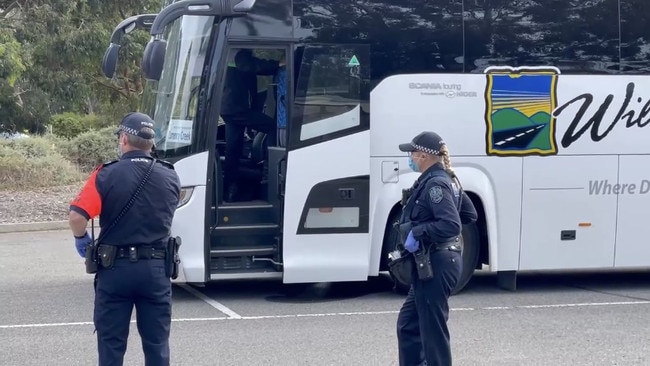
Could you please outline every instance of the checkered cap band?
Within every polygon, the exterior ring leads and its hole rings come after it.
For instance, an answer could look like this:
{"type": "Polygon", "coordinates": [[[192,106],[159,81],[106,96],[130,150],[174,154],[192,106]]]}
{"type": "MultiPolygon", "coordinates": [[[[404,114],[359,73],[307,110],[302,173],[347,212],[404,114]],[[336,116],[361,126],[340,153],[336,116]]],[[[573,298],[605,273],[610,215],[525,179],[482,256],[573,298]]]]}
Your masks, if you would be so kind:
{"type": "Polygon", "coordinates": [[[132,135],[140,137],[144,139],[150,139],[154,138],[154,135],[150,133],[143,131],[139,131],[133,128],[127,126],[121,125],[118,128],[118,132],[123,132],[132,135]]]}
{"type": "Polygon", "coordinates": [[[420,151],[433,155],[438,155],[439,153],[439,151],[428,148],[411,142],[410,145],[416,150],[420,151]]]}
{"type": "Polygon", "coordinates": [[[138,135],[139,131],[135,130],[135,129],[122,125],[120,125],[119,128],[119,130],[132,135],[138,135]]]}
{"type": "Polygon", "coordinates": [[[428,131],[424,131],[416,136],[409,142],[403,143],[398,146],[400,151],[406,152],[421,151],[433,155],[439,155],[441,149],[445,144],[444,140],[440,137],[437,133],[428,131]]]}
{"type": "Polygon", "coordinates": [[[146,139],[152,139],[155,137],[153,131],[154,125],[154,121],[148,116],[145,114],[136,112],[134,113],[130,113],[125,116],[121,122],[116,132],[123,132],[132,135],[140,137],[146,139]],[[147,131],[148,128],[152,131],[147,131]]]}

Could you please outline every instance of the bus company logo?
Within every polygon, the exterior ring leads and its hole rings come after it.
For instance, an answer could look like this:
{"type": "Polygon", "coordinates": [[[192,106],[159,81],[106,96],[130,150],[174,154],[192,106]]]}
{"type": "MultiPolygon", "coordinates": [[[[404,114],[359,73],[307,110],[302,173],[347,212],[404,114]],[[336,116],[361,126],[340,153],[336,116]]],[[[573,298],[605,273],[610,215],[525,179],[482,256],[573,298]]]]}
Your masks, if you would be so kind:
{"type": "Polygon", "coordinates": [[[480,95],[475,91],[469,91],[463,90],[463,86],[461,84],[449,83],[425,82],[411,82],[409,85],[409,89],[416,90],[421,90],[420,95],[433,96],[444,96],[448,98],[474,98],[480,95]]]}
{"type": "Polygon", "coordinates": [[[493,156],[518,156],[533,155],[544,156],[557,154],[557,144],[555,139],[556,119],[553,113],[557,105],[557,80],[560,73],[559,69],[552,67],[491,67],[485,70],[487,81],[485,95],[486,115],[486,146],[487,154],[493,156]]]}

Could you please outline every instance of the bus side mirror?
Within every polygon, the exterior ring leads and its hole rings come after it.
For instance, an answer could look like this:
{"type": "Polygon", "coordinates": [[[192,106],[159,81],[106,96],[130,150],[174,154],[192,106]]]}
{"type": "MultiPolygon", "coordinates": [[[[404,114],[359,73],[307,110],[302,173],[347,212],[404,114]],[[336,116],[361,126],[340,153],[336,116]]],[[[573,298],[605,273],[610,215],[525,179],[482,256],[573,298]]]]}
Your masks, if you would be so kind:
{"type": "Polygon", "coordinates": [[[144,51],[142,62],[142,71],[146,79],[159,81],[164,63],[166,48],[167,44],[165,40],[159,39],[154,39],[148,43],[144,51]]]}
{"type": "Polygon", "coordinates": [[[111,43],[105,52],[102,62],[102,71],[104,75],[108,78],[112,78],[115,72],[118,59],[120,44],[111,43]]]}

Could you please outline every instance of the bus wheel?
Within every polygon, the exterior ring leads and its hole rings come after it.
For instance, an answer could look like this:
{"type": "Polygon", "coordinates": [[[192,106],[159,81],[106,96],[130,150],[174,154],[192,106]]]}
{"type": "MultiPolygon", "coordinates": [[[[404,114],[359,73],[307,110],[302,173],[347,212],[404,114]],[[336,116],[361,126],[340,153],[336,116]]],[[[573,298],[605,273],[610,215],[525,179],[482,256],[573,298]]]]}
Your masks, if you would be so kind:
{"type": "Polygon", "coordinates": [[[453,295],[457,294],[463,290],[471,278],[478,262],[480,251],[480,239],[478,230],[475,224],[463,225],[463,229],[461,239],[461,244],[462,252],[461,250],[463,265],[462,272],[457,284],[451,294],[453,295]]]}

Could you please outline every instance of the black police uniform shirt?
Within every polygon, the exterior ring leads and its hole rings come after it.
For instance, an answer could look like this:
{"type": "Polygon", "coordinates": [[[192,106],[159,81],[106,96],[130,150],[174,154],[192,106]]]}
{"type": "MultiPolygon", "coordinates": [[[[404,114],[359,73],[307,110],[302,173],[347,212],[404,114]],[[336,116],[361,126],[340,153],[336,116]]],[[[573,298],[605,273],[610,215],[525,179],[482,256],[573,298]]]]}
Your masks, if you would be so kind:
{"type": "Polygon", "coordinates": [[[255,59],[250,60],[251,64],[240,67],[229,66],[227,69],[223,91],[222,90],[221,114],[227,116],[232,115],[236,115],[250,111],[252,107],[250,100],[254,101],[258,98],[257,83],[257,75],[273,75],[279,70],[279,62],[272,60],[255,59]]]}
{"type": "MultiPolygon", "coordinates": [[[[115,226],[110,230],[102,240],[102,244],[127,246],[125,245],[159,244],[168,237],[174,213],[179,200],[180,188],[179,177],[171,164],[159,160],[155,165],[147,181],[131,207],[115,226]]],[[[99,215],[101,230],[105,229],[114,221],[135,192],[151,163],[150,155],[143,151],[130,151],[123,154],[121,159],[103,164],[93,171],[79,194],[70,204],[70,209],[82,215],[89,220],[99,215]]]]}
{"type": "Polygon", "coordinates": [[[413,237],[421,243],[429,243],[441,244],[453,240],[461,234],[462,225],[476,221],[478,215],[468,196],[463,192],[460,210],[460,215],[457,206],[459,200],[457,191],[453,185],[451,179],[446,172],[442,163],[437,163],[423,172],[416,182],[420,185],[424,180],[426,185],[420,192],[411,215],[413,237]]]}

